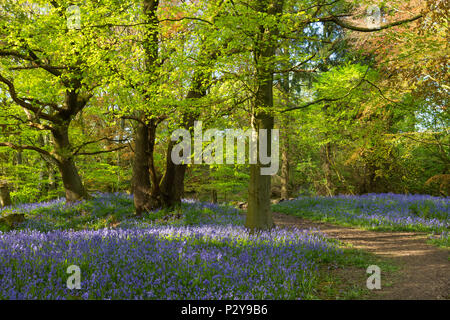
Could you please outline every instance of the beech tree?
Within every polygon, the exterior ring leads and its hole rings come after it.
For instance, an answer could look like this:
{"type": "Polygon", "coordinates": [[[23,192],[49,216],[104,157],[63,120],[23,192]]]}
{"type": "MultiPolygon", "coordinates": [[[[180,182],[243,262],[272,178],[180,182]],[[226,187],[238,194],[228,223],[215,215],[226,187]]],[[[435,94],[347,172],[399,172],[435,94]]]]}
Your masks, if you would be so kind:
{"type": "MultiPolygon", "coordinates": [[[[18,124],[26,124],[30,129],[51,133],[51,149],[46,149],[34,144],[20,144],[10,141],[0,141],[0,146],[21,150],[32,150],[38,152],[48,161],[56,165],[62,177],[67,201],[75,201],[88,196],[75,163],[75,156],[90,154],[82,149],[97,141],[89,141],[75,147],[71,142],[70,131],[71,122],[88,104],[90,100],[98,91],[102,75],[100,66],[97,61],[103,59],[105,53],[98,44],[100,35],[81,28],[80,16],[72,17],[68,2],[51,1],[49,5],[39,1],[4,1],[0,8],[0,71],[1,95],[4,102],[2,106],[6,109],[3,118],[18,124]],[[10,108],[9,101],[22,110],[21,114],[10,108]]],[[[83,19],[94,21],[102,17],[93,13],[95,4],[88,3],[83,19]]],[[[113,150],[105,150],[99,152],[109,152],[113,150]]],[[[103,36],[112,35],[105,32],[103,36]]],[[[80,13],[75,9],[75,15],[80,13]]]]}
{"type": "MultiPolygon", "coordinates": [[[[375,32],[420,19],[422,14],[372,28],[355,24],[345,19],[352,16],[354,11],[351,5],[344,1],[327,2],[323,1],[292,1],[261,0],[247,2],[240,5],[235,4],[237,14],[249,18],[241,27],[246,30],[241,34],[252,39],[251,50],[254,61],[256,87],[253,100],[252,126],[257,130],[262,129],[270,130],[274,128],[273,88],[277,62],[284,59],[277,52],[281,45],[283,39],[294,39],[300,43],[311,41],[327,41],[322,37],[309,38],[305,28],[313,24],[332,23],[344,29],[360,32],[375,32]]],[[[252,230],[270,229],[274,225],[270,209],[271,176],[264,176],[259,172],[262,165],[259,163],[251,166],[251,173],[249,187],[248,208],[246,220],[246,227],[252,230]]],[[[285,109],[284,112],[306,108],[315,104],[338,100],[343,97],[325,97],[285,109]]],[[[296,61],[292,68],[306,64],[312,59],[307,57],[304,61],[296,61]]],[[[305,68],[304,72],[311,72],[311,69],[305,68]]],[[[359,81],[356,86],[360,85],[363,81],[359,81]]],[[[270,150],[270,143],[268,143],[268,150],[270,150]]],[[[270,142],[270,134],[267,139],[270,142]]]]}
{"type": "MultiPolygon", "coordinates": [[[[201,100],[207,96],[207,88],[211,87],[215,60],[222,55],[224,48],[222,44],[211,46],[212,38],[207,36],[209,30],[214,30],[214,17],[221,13],[220,4],[213,3],[209,4],[200,2],[197,7],[203,9],[203,16],[197,17],[195,6],[186,11],[177,12],[175,4],[160,3],[156,1],[142,1],[142,12],[137,15],[142,18],[133,32],[135,38],[126,50],[132,52],[131,48],[135,48],[142,53],[137,55],[136,61],[145,61],[143,67],[135,66],[140,74],[129,72],[126,68],[119,71],[121,82],[137,96],[138,104],[119,116],[136,121],[134,145],[133,186],[134,201],[136,212],[139,215],[160,207],[171,207],[180,203],[183,195],[186,164],[174,164],[171,158],[172,149],[176,142],[168,140],[164,171],[156,167],[154,157],[158,127],[164,120],[191,131],[194,123],[204,113],[201,100]],[[195,60],[189,73],[180,75],[183,71],[177,64],[188,58],[195,60]],[[174,97],[174,85],[177,81],[187,83],[186,89],[180,89],[184,96],[174,97]],[[189,53],[177,52],[180,47],[198,48],[198,53],[189,53]],[[185,32],[190,32],[190,36],[185,39],[185,32]],[[170,83],[169,90],[164,89],[170,83]],[[135,41],[141,37],[143,41],[135,41]]],[[[123,27],[134,28],[136,24],[124,24],[123,27]]]]}

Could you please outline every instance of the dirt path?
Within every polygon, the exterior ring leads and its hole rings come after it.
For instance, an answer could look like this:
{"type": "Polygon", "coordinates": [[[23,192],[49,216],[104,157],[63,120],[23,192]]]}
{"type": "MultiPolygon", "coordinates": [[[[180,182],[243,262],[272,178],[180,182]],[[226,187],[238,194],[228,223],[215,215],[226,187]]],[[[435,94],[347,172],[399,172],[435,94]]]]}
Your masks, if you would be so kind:
{"type": "Polygon", "coordinates": [[[382,274],[381,282],[382,290],[373,290],[375,299],[450,299],[450,271],[449,250],[441,249],[426,243],[426,235],[406,232],[374,232],[353,228],[338,226],[327,223],[312,221],[278,213],[274,213],[274,219],[277,226],[284,227],[296,227],[301,229],[316,228],[329,236],[350,244],[355,248],[363,249],[380,256],[391,258],[400,268],[395,279],[388,279],[394,283],[387,287],[383,287],[383,269],[382,274]]]}

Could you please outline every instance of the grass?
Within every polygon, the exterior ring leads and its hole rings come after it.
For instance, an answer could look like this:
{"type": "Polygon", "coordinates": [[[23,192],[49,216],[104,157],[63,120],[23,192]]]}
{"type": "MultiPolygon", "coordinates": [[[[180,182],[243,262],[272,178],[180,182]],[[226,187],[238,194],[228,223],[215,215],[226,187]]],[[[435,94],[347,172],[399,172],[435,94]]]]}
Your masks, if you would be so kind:
{"type": "Polygon", "coordinates": [[[322,265],[320,269],[320,276],[317,282],[315,293],[318,299],[353,300],[371,299],[375,297],[374,292],[366,287],[366,280],[370,275],[366,273],[367,268],[372,265],[376,265],[380,267],[381,273],[381,288],[389,287],[393,285],[391,278],[395,277],[400,268],[393,260],[386,258],[382,258],[371,253],[358,249],[351,248],[350,246],[340,243],[344,253],[338,257],[334,263],[322,265]]]}
{"type": "Polygon", "coordinates": [[[448,230],[446,233],[445,231],[440,234],[436,235],[434,233],[429,235],[428,243],[432,244],[445,249],[450,249],[450,238],[448,230]]]}

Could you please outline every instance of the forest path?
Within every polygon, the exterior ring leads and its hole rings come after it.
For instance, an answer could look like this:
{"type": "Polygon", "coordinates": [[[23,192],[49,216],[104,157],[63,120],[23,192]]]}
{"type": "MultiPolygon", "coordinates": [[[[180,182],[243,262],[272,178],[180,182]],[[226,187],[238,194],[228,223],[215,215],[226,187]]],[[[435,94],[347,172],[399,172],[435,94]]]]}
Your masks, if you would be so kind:
{"type": "MultiPolygon", "coordinates": [[[[273,213],[275,224],[280,227],[305,229],[316,228],[330,237],[352,245],[352,247],[365,250],[381,257],[388,257],[401,269],[395,273],[395,278],[391,279],[383,278],[383,270],[381,270],[381,290],[372,290],[374,299],[404,300],[409,299],[450,299],[450,271],[449,250],[436,247],[426,243],[427,238],[425,234],[405,232],[377,232],[335,225],[328,223],[308,220],[279,213],[273,213]],[[383,286],[383,282],[387,283],[392,282],[390,286],[383,286]]],[[[370,275],[366,274],[365,279],[370,275]]]]}

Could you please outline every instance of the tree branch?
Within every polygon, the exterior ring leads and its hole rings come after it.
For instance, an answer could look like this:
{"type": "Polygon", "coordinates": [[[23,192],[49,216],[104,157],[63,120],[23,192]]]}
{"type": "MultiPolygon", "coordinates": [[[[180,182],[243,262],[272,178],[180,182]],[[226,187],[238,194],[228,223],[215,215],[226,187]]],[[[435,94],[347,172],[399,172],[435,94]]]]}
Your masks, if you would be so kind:
{"type": "MultiPolygon", "coordinates": [[[[29,61],[32,63],[32,67],[41,68],[45,70],[55,76],[60,76],[62,75],[61,71],[58,70],[61,69],[65,69],[65,67],[57,67],[46,64],[43,63],[39,58],[32,50],[28,48],[27,50],[29,54],[30,55],[26,55],[15,50],[0,50],[0,56],[11,56],[24,60],[29,61]]],[[[25,68],[27,67],[23,67],[21,68],[25,68]]]]}
{"type": "MultiPolygon", "coordinates": [[[[11,81],[4,77],[0,74],[0,82],[3,82],[8,88],[8,90],[13,101],[19,105],[20,106],[34,113],[35,113],[36,117],[44,119],[55,123],[59,123],[60,122],[57,118],[45,113],[42,113],[42,108],[38,108],[27,102],[24,100],[35,101],[36,103],[36,99],[30,98],[21,98],[17,96],[17,93],[13,83],[11,81]]],[[[39,103],[39,104],[44,105],[49,105],[44,103],[39,103]]]]}
{"type": "Polygon", "coordinates": [[[74,150],[73,155],[77,155],[81,154],[78,152],[84,147],[91,144],[97,143],[104,140],[112,142],[120,142],[127,141],[127,139],[122,139],[118,140],[109,138],[108,137],[104,137],[96,140],[86,142],[80,145],[74,150]]]}
{"type": "MultiPolygon", "coordinates": [[[[120,24],[108,23],[96,25],[92,25],[84,26],[84,28],[92,28],[113,27],[123,27],[125,28],[138,26],[150,24],[154,24],[153,23],[152,21],[148,22],[141,22],[129,24],[120,24]]],[[[169,18],[158,20],[158,23],[169,21],[172,22],[176,22],[184,20],[189,20],[198,21],[206,23],[210,25],[214,25],[212,22],[205,20],[201,18],[193,17],[182,17],[180,18],[169,18]]]]}
{"type": "Polygon", "coordinates": [[[376,85],[370,81],[366,79],[363,80],[368,83],[368,84],[372,86],[376,89],[377,89],[381,96],[386,100],[396,105],[400,105],[401,103],[398,102],[390,99],[386,97],[380,88],[376,85]]]}
{"type": "Polygon", "coordinates": [[[365,73],[357,85],[349,90],[346,94],[340,97],[336,98],[322,98],[305,104],[305,105],[293,107],[280,111],[280,113],[284,113],[290,111],[306,108],[312,105],[317,104],[323,102],[332,102],[337,101],[343,99],[347,97],[366,80],[365,78],[370,68],[371,67],[368,67],[365,73]]]}
{"type": "Polygon", "coordinates": [[[367,28],[353,25],[338,18],[338,17],[334,16],[319,18],[319,21],[324,22],[332,22],[342,27],[343,28],[355,31],[362,32],[374,32],[390,28],[396,26],[415,21],[423,17],[423,16],[424,15],[420,14],[411,18],[398,21],[381,26],[377,28],[367,28]]]}
{"type": "MultiPolygon", "coordinates": [[[[49,131],[53,130],[53,127],[33,121],[34,120],[30,119],[25,120],[17,116],[9,114],[10,115],[0,115],[0,117],[5,118],[7,119],[12,118],[16,120],[25,125],[35,128],[39,130],[45,130],[49,131]]],[[[17,124],[10,124],[13,125],[20,125],[16,123],[17,124]]]]}
{"type": "Polygon", "coordinates": [[[85,152],[74,154],[74,156],[89,155],[93,155],[107,153],[117,151],[125,148],[128,146],[119,146],[121,147],[114,148],[114,149],[98,151],[94,152],[85,152]]]}
{"type": "Polygon", "coordinates": [[[24,150],[32,150],[37,152],[57,163],[59,163],[59,161],[48,151],[34,146],[28,145],[18,145],[8,142],[0,142],[0,147],[8,147],[19,151],[24,150]]]}

